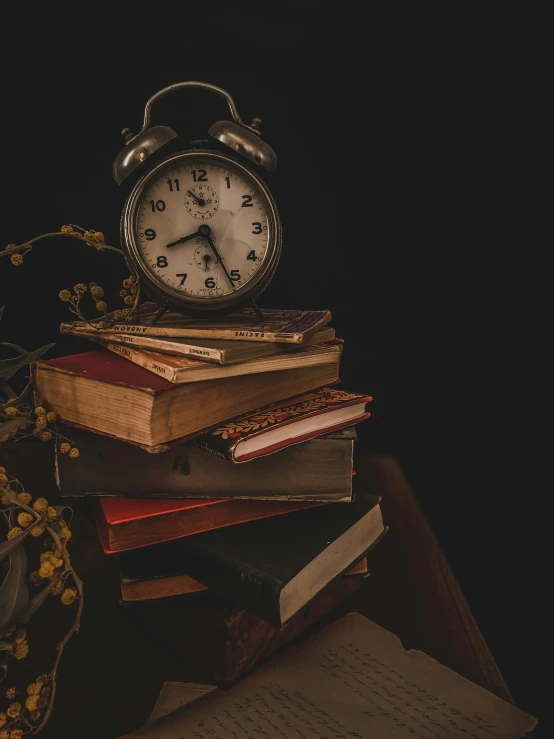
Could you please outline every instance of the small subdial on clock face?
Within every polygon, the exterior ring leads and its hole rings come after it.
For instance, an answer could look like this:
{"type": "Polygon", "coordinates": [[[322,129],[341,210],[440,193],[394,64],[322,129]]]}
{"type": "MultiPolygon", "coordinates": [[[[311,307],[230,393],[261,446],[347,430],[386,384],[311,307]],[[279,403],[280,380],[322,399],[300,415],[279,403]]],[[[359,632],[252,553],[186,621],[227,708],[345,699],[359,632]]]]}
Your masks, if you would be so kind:
{"type": "Polygon", "coordinates": [[[213,271],[217,264],[217,260],[211,248],[207,242],[197,247],[194,253],[194,260],[196,264],[202,271],[209,272],[213,271]]]}
{"type": "Polygon", "coordinates": [[[189,188],[185,193],[185,199],[184,203],[187,211],[193,218],[203,221],[208,220],[213,217],[219,208],[219,198],[213,188],[203,183],[197,183],[189,188]]]}

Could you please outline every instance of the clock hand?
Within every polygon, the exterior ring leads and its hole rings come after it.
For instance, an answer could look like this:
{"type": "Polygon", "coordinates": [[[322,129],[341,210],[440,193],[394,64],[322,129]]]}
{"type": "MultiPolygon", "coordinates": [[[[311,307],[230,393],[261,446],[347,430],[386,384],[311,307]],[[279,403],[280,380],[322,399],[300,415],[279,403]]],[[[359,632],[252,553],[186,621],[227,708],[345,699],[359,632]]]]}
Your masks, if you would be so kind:
{"type": "Polygon", "coordinates": [[[208,269],[208,265],[211,259],[211,257],[207,254],[206,253],[203,257],[203,259],[205,263],[205,271],[209,270],[208,269]]]}
{"type": "Polygon", "coordinates": [[[202,238],[205,238],[208,242],[216,258],[218,263],[220,263],[227,278],[233,290],[235,289],[234,284],[213,241],[210,237],[211,232],[211,228],[207,225],[203,225],[199,227],[198,232],[202,238]]]}
{"type": "Polygon", "coordinates": [[[198,203],[199,206],[203,207],[205,204],[205,200],[201,198],[200,198],[194,193],[190,190],[188,190],[187,193],[188,194],[194,198],[195,198],[198,203]]]}
{"type": "Polygon", "coordinates": [[[199,230],[197,231],[192,234],[188,235],[166,245],[166,248],[170,248],[175,246],[186,242],[201,235],[199,230]]]}

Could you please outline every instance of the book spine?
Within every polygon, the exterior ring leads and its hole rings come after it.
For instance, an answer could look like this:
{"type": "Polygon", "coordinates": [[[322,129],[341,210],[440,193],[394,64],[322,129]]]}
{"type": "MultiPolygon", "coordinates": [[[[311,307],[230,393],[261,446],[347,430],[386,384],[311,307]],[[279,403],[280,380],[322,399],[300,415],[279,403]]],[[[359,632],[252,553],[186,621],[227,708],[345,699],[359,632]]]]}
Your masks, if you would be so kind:
{"type": "Polygon", "coordinates": [[[235,560],[197,541],[192,537],[187,540],[182,550],[187,562],[187,573],[204,585],[227,598],[244,606],[264,620],[278,628],[282,628],[279,600],[283,584],[270,575],[240,561],[235,560]]]}
{"type": "Polygon", "coordinates": [[[172,382],[176,382],[176,373],[175,369],[159,361],[154,362],[150,359],[140,350],[136,350],[131,348],[127,345],[120,344],[110,341],[94,339],[107,349],[152,372],[172,382]]]}
{"type": "Polygon", "coordinates": [[[193,440],[192,444],[193,443],[200,449],[214,455],[224,459],[231,462],[233,461],[233,453],[234,447],[227,446],[222,448],[216,448],[205,440],[193,440]]]}
{"type": "Polygon", "coordinates": [[[152,336],[141,336],[134,334],[128,334],[100,331],[73,331],[69,333],[101,342],[114,342],[118,344],[132,345],[135,349],[139,349],[169,354],[176,356],[181,356],[214,363],[223,364],[225,351],[194,345],[188,345],[180,342],[176,343],[163,338],[152,336]]]}
{"type": "MultiPolygon", "coordinates": [[[[189,328],[185,329],[166,326],[148,326],[132,324],[114,324],[108,333],[112,333],[142,336],[184,338],[202,338],[251,341],[292,343],[299,344],[310,335],[313,331],[306,334],[296,333],[282,333],[228,329],[201,329],[189,328]]],[[[90,334],[90,327],[67,324],[62,324],[60,328],[61,332],[77,334],[90,334]]],[[[100,329],[94,332],[102,336],[104,330],[100,329]]]]}

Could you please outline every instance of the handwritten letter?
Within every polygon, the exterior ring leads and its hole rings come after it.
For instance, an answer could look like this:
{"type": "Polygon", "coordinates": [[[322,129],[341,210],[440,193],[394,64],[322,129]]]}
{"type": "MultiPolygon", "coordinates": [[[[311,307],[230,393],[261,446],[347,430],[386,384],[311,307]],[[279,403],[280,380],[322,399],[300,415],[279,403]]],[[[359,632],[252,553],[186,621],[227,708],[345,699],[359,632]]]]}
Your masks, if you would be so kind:
{"type": "Polygon", "coordinates": [[[405,651],[397,637],[359,614],[349,614],[311,638],[294,647],[230,689],[221,689],[127,736],[155,739],[275,739],[368,739],[375,737],[407,739],[517,739],[537,725],[535,719],[418,651],[405,651]]]}

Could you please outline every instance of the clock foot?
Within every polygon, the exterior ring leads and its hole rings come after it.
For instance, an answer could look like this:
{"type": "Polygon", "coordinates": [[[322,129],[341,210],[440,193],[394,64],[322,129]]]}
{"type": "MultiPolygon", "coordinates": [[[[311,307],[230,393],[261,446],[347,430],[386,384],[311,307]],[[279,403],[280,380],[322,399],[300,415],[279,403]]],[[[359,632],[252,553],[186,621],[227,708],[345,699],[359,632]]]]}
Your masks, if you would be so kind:
{"type": "Polygon", "coordinates": [[[151,325],[155,325],[165,314],[169,309],[170,305],[169,301],[162,305],[156,314],[153,320],[151,325]]]}
{"type": "Polygon", "coordinates": [[[254,298],[251,298],[250,301],[251,306],[255,313],[259,321],[262,323],[264,322],[264,318],[263,314],[261,310],[257,304],[254,298]]]}

